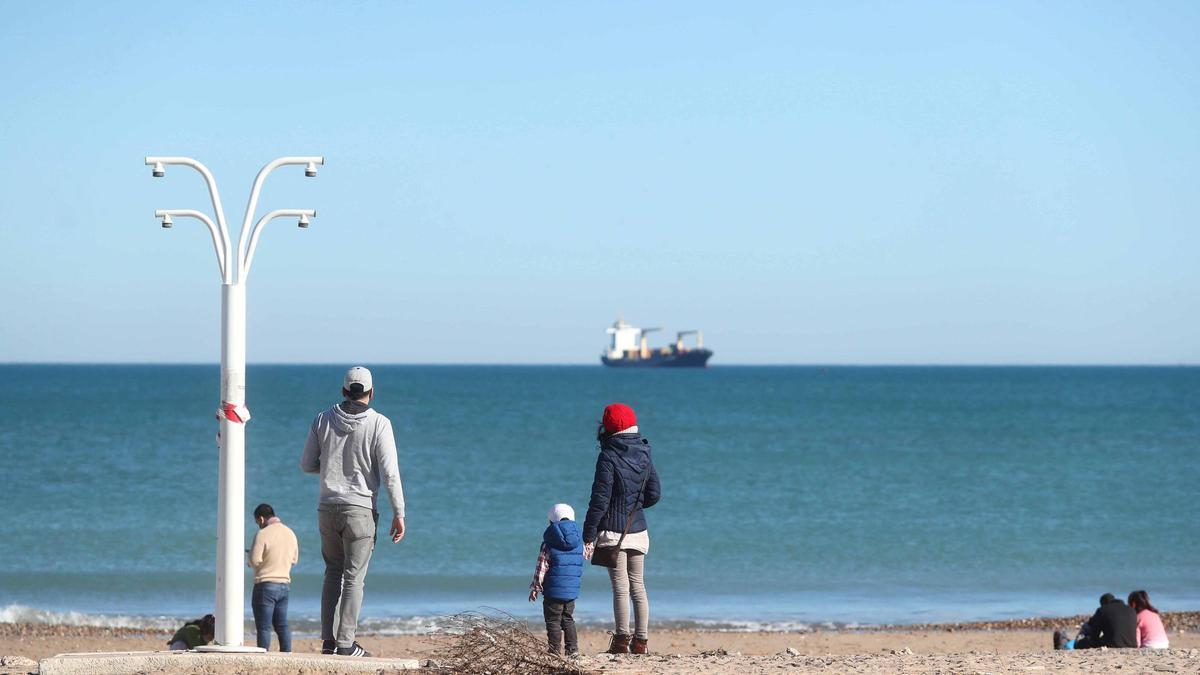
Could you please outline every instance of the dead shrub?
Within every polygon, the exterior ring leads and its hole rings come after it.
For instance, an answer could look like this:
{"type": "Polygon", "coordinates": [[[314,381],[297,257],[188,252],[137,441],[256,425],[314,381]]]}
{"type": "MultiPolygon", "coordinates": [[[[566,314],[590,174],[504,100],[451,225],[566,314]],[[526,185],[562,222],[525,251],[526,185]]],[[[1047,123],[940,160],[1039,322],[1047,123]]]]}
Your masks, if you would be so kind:
{"type": "Polygon", "coordinates": [[[438,620],[435,635],[436,648],[435,653],[436,667],[443,672],[466,675],[585,675],[583,671],[570,660],[559,655],[548,653],[545,637],[534,635],[525,622],[499,610],[488,608],[484,611],[461,613],[438,620]]]}

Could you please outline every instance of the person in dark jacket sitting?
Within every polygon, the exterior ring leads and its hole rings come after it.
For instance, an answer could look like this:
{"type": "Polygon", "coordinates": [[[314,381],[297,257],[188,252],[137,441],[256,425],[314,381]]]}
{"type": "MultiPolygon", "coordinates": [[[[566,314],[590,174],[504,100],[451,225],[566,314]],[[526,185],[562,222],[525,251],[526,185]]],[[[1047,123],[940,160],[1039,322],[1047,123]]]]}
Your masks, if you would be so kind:
{"type": "Polygon", "coordinates": [[[1068,640],[1064,631],[1056,631],[1054,638],[1054,649],[1083,649],[1104,647],[1115,648],[1134,648],[1138,647],[1137,626],[1137,612],[1108,592],[1100,597],[1100,606],[1089,620],[1083,624],[1076,639],[1068,640]]]}
{"type": "Polygon", "coordinates": [[[215,615],[208,614],[203,617],[187,623],[176,632],[168,643],[169,649],[173,651],[180,651],[193,650],[198,647],[209,644],[214,640],[215,630],[215,615]]]}
{"type": "Polygon", "coordinates": [[[543,594],[543,609],[547,632],[549,653],[560,654],[564,637],[568,656],[578,655],[578,641],[573,615],[575,600],[579,597],[582,575],[584,546],[573,508],[566,503],[553,505],[548,515],[549,525],[543,533],[543,540],[530,589],[529,602],[535,602],[539,593],[543,594]]]}
{"type": "Polygon", "coordinates": [[[645,557],[649,548],[649,535],[643,509],[654,506],[660,500],[660,481],[650,456],[650,443],[640,435],[634,410],[625,404],[616,403],[606,406],[598,433],[599,450],[590,501],[584,524],[585,557],[590,558],[596,547],[620,546],[616,567],[608,570],[613,591],[615,630],[608,653],[648,654],[648,632],[649,604],[643,578],[645,557]],[[635,620],[632,635],[629,629],[629,606],[631,597],[635,620]]]}

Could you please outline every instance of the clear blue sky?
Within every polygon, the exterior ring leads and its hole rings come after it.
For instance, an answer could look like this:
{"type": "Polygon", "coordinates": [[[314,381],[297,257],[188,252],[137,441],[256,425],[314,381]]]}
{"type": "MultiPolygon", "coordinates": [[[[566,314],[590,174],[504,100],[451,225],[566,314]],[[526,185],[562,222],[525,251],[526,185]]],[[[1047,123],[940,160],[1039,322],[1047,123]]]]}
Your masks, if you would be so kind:
{"type": "Polygon", "coordinates": [[[0,280],[0,361],[217,361],[220,287],[203,226],[187,220],[164,232],[152,216],[154,208],[206,208],[207,196],[199,177],[178,167],[155,181],[141,161],[146,154],[192,154],[214,169],[231,222],[238,223],[254,173],[266,160],[282,154],[324,153],[328,162],[316,181],[282,170],[268,180],[261,207],[315,207],[320,215],[306,232],[279,221],[265,233],[249,286],[250,362],[403,362],[594,363],[618,311],[634,324],[703,329],[718,363],[1200,363],[1200,4],[1196,3],[544,3],[2,3],[0,9],[0,280]]]}

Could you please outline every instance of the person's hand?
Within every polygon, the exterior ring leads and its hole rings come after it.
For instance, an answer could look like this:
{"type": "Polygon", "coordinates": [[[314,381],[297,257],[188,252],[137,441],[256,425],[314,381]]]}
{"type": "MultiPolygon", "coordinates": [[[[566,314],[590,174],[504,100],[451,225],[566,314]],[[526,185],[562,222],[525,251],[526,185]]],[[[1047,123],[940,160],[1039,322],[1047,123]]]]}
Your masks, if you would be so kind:
{"type": "Polygon", "coordinates": [[[529,595],[528,598],[529,602],[535,602],[539,593],[535,590],[531,590],[529,595]]]}
{"type": "Polygon", "coordinates": [[[595,542],[590,542],[585,544],[583,555],[584,559],[590,559],[594,552],[595,546],[595,542]]]}
{"type": "Polygon", "coordinates": [[[406,531],[404,518],[399,516],[394,516],[391,524],[390,533],[393,543],[399,543],[403,538],[406,531]]]}

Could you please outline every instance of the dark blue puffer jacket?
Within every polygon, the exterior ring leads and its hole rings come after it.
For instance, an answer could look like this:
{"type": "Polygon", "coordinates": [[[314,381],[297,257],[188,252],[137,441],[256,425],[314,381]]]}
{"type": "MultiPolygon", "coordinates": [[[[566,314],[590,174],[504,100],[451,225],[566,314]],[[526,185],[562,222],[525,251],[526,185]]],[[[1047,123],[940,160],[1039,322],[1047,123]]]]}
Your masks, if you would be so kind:
{"type": "Polygon", "coordinates": [[[591,496],[583,530],[584,542],[594,542],[600,529],[619,533],[625,530],[627,516],[637,500],[637,494],[644,477],[646,482],[643,498],[629,525],[629,532],[633,533],[647,530],[643,509],[654,505],[660,500],[660,482],[650,456],[650,443],[639,434],[630,433],[607,436],[601,440],[601,447],[596,466],[591,496]]]}
{"type": "Polygon", "coordinates": [[[543,596],[557,600],[564,601],[576,600],[579,595],[584,562],[583,555],[583,542],[579,526],[576,522],[569,520],[549,524],[543,535],[543,542],[547,545],[550,559],[550,566],[543,580],[543,596]]]}

